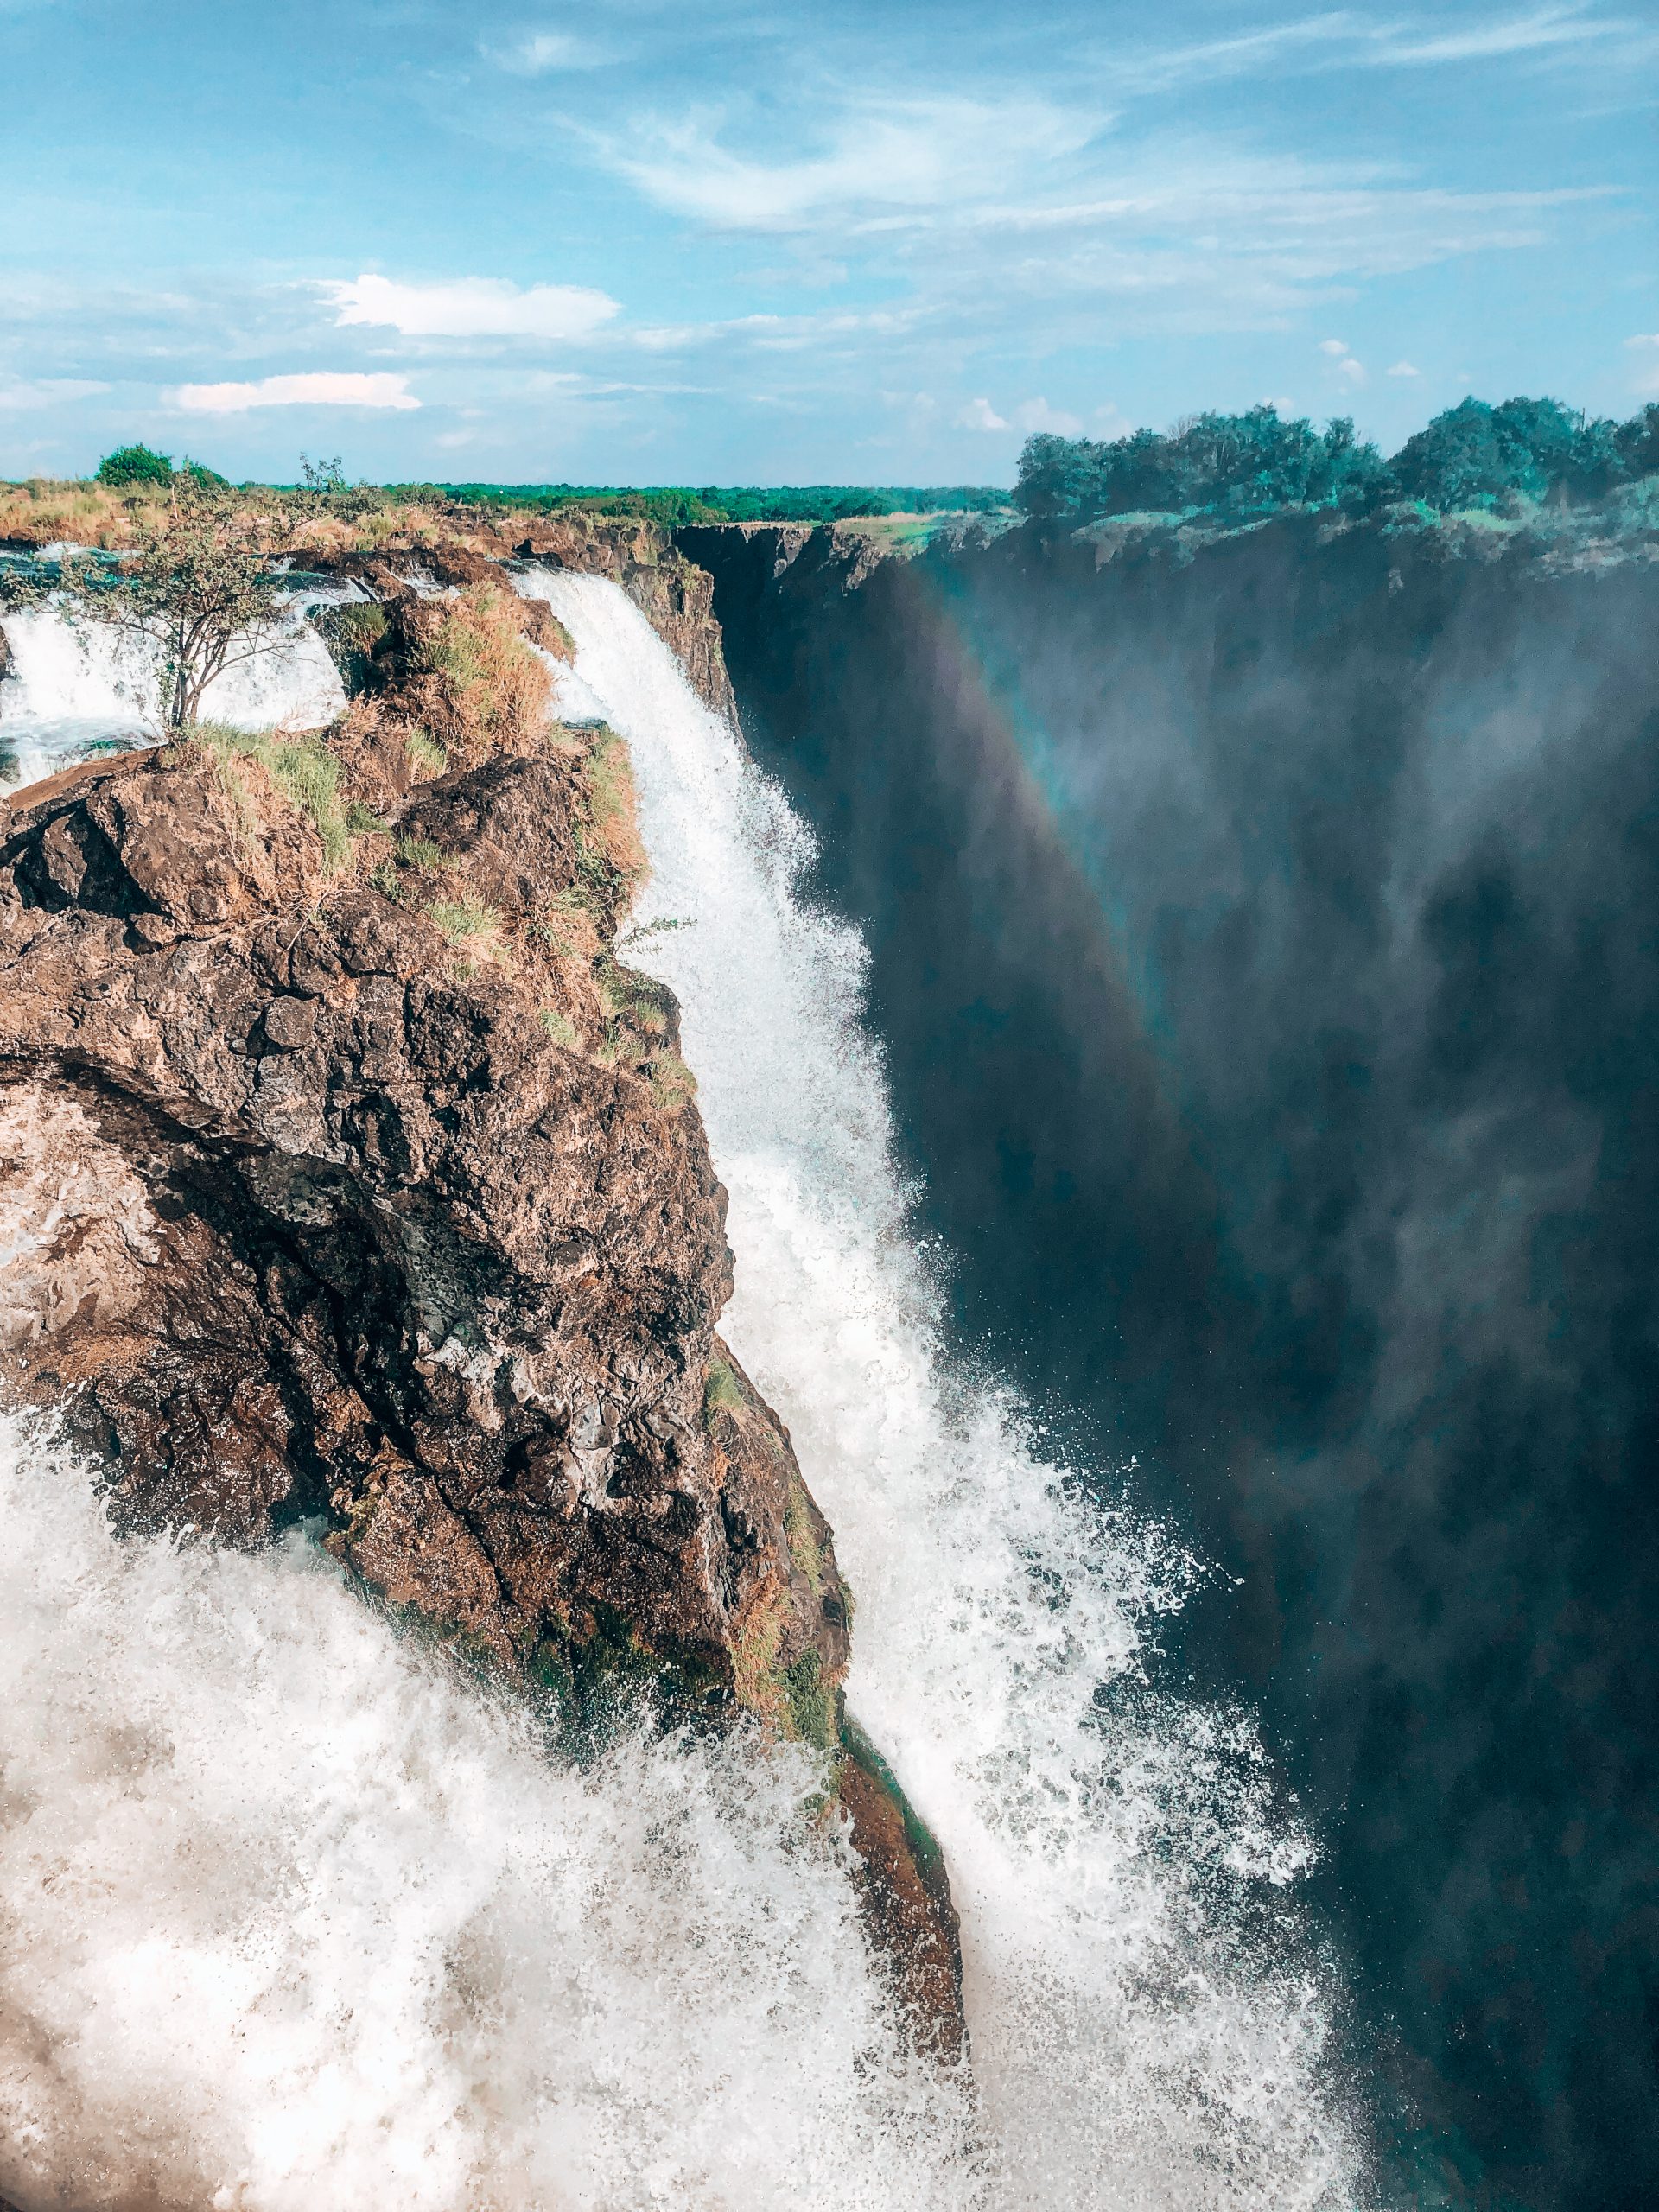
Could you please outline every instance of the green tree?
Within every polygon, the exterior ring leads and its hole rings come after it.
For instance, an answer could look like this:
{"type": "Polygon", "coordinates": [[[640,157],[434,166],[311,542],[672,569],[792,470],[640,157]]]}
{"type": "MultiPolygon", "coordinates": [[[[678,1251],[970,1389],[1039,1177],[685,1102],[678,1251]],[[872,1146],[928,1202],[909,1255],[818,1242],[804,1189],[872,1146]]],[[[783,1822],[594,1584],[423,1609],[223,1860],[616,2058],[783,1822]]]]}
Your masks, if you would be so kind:
{"type": "Polygon", "coordinates": [[[118,448],[99,461],[95,480],[112,487],[170,484],[175,475],[171,458],[140,442],[118,448]]]}
{"type": "Polygon", "coordinates": [[[220,673],[275,647],[283,638],[283,580],[273,575],[252,522],[213,486],[181,475],[173,479],[172,497],[162,514],[141,522],[134,550],[114,556],[82,552],[31,575],[15,572],[4,580],[5,595],[12,605],[55,600],[72,620],[99,623],[144,639],[160,650],[162,720],[170,731],[199,721],[204,692],[220,673]]]}

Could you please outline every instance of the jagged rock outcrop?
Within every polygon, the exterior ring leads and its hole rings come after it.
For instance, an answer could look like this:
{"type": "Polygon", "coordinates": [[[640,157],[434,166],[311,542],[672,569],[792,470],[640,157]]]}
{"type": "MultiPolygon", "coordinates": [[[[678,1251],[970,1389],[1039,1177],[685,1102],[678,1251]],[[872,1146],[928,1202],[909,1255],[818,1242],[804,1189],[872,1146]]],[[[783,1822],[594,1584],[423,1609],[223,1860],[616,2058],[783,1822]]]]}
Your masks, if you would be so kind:
{"type": "Polygon", "coordinates": [[[875,1929],[935,2046],[960,2049],[960,1999],[949,1890],[922,1866],[896,1790],[841,1748],[849,1608],[832,1543],[782,1428],[715,1332],[732,1283],[723,1192],[710,1164],[671,993],[617,957],[615,938],[639,866],[624,753],[610,733],[546,727],[512,658],[518,627],[537,619],[487,577],[452,601],[395,602],[387,613],[388,690],[360,701],[329,741],[203,739],[71,771],[0,804],[0,1397],[54,1409],[106,1468],[119,1516],[253,1543],[301,1516],[321,1516],[330,1548],[373,1589],[498,1665],[538,1679],[578,1713],[612,1675],[650,1674],[672,1710],[711,1720],[745,1708],[836,1758],[875,1929]],[[511,677],[484,715],[469,671],[499,649],[511,677]],[[435,637],[442,623],[470,623],[471,660],[435,637]]]}

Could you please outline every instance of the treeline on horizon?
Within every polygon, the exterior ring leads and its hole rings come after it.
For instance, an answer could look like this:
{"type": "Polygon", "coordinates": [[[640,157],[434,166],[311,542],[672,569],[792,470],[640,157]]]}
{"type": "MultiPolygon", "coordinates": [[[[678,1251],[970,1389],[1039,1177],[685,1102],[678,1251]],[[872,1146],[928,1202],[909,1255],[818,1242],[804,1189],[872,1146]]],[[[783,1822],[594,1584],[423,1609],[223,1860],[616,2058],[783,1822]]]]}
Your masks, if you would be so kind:
{"type": "Polygon", "coordinates": [[[1334,419],[1321,431],[1306,418],[1284,419],[1268,404],[1239,414],[1205,413],[1163,433],[1143,429],[1106,442],[1037,434],[1022,448],[1013,503],[1033,522],[1073,528],[1109,517],[1143,513],[1246,521],[1291,507],[1335,508],[1357,516],[1407,502],[1426,512],[1517,517],[1541,504],[1589,505],[1659,471],[1659,402],[1624,422],[1590,416],[1549,398],[1516,397],[1495,405],[1470,397],[1435,417],[1389,458],[1357,436],[1351,419],[1334,419]]]}
{"type": "Polygon", "coordinates": [[[460,483],[396,488],[407,495],[427,487],[461,501],[545,512],[574,508],[651,520],[677,526],[702,523],[749,522],[821,524],[898,514],[996,512],[1008,507],[1012,495],[1005,486],[772,486],[636,487],[460,483]]]}
{"type": "MultiPolygon", "coordinates": [[[[1243,523],[1290,508],[1335,509],[1356,517],[1407,504],[1433,516],[1467,513],[1516,518],[1541,505],[1585,506],[1659,473],[1659,401],[1624,421],[1591,416],[1551,398],[1516,397],[1494,404],[1469,397],[1435,417],[1388,459],[1344,417],[1318,429],[1307,418],[1285,418],[1266,404],[1241,413],[1204,412],[1163,433],[1145,429],[1108,442],[1034,434],[1021,450],[1015,486],[639,486],[430,482],[348,486],[337,461],[304,465],[304,490],[327,497],[378,498],[544,513],[583,511],[669,525],[750,522],[817,524],[912,514],[1017,512],[1039,526],[1072,528],[1114,517],[1141,514],[1243,523]]],[[[109,486],[158,486],[184,480],[230,488],[214,471],[134,446],[121,448],[100,464],[97,480],[109,486]]]]}

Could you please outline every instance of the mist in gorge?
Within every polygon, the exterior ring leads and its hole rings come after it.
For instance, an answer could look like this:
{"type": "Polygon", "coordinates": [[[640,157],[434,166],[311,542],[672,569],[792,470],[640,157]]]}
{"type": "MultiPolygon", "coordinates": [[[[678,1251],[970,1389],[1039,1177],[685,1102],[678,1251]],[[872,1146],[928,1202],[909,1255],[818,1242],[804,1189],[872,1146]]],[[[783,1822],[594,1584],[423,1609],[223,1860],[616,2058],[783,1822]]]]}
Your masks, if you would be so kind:
{"type": "Polygon", "coordinates": [[[1015,1376],[1070,1445],[1104,1470],[1134,1459],[1133,1490],[1224,1568],[1177,1631],[1185,1663],[1249,1696],[1326,1850],[1312,1881],[1357,1970],[1402,2188],[1427,2189],[1432,2140],[1465,2187],[1528,2205],[1636,2206],[1652,2190],[1653,1573],[1654,932],[1659,915],[1654,570],[1641,561],[1581,569],[1291,518],[1191,551],[1014,536],[857,575],[828,540],[688,531],[681,541],[709,565],[746,731],[823,839],[811,887],[869,941],[871,1018],[892,1079],[902,1154],[926,1180],[921,1215],[946,1252],[954,1341],[1015,1376]]]}

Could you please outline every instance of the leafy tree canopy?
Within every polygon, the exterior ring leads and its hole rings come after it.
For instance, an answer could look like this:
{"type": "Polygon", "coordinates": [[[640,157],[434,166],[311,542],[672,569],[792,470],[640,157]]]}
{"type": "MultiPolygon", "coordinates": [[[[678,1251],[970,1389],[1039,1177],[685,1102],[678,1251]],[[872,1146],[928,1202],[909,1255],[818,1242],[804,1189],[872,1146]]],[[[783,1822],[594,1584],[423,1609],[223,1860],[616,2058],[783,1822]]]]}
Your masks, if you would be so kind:
{"type": "Polygon", "coordinates": [[[1357,441],[1351,420],[1333,420],[1321,433],[1305,419],[1284,420],[1266,404],[1238,415],[1204,414],[1164,434],[1146,430],[1104,442],[1039,435],[1027,441],[1020,458],[1015,502],[1033,519],[1071,526],[1110,515],[1141,512],[1205,515],[1236,521],[1297,505],[1364,512],[1392,499],[1415,499],[1443,512],[1512,507],[1517,501],[1591,500],[1659,467],[1659,405],[1622,424],[1569,410],[1554,399],[1516,397],[1495,405],[1471,398],[1437,416],[1387,462],[1375,446],[1357,441]]]}
{"type": "Polygon", "coordinates": [[[170,457],[154,450],[141,442],[117,448],[101,461],[96,473],[97,481],[117,487],[152,484],[168,485],[173,480],[174,470],[170,457]]]}

